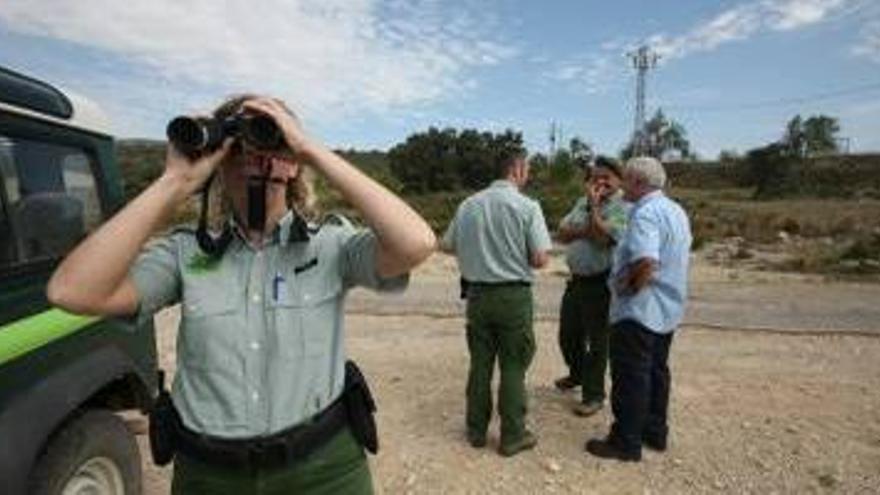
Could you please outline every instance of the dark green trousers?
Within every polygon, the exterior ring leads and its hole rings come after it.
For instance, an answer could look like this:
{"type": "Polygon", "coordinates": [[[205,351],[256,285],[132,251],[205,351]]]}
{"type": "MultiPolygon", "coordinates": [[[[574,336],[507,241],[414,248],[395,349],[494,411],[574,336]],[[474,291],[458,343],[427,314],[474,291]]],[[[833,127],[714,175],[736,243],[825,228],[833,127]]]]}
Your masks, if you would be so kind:
{"type": "Polygon", "coordinates": [[[604,400],[606,396],[605,387],[605,375],[608,361],[609,335],[608,316],[610,295],[604,276],[587,279],[578,277],[570,280],[567,284],[562,300],[560,312],[559,345],[570,376],[578,380],[582,386],[582,401],[604,400]]]}
{"type": "Polygon", "coordinates": [[[498,407],[501,420],[501,442],[505,446],[519,441],[524,434],[527,405],[525,386],[525,375],[534,355],[536,347],[533,329],[533,304],[531,288],[526,286],[473,286],[468,289],[467,312],[467,339],[470,356],[470,366],[467,387],[467,400],[466,421],[469,434],[485,435],[492,413],[491,385],[496,358],[500,369],[500,383],[498,393],[498,407]]]}
{"type": "Polygon", "coordinates": [[[363,449],[346,428],[324,445],[304,459],[288,466],[273,469],[243,468],[236,469],[206,464],[194,459],[179,455],[175,458],[171,493],[175,495],[284,495],[292,494],[327,495],[345,494],[350,495],[373,495],[372,481],[367,459],[363,449]]]}

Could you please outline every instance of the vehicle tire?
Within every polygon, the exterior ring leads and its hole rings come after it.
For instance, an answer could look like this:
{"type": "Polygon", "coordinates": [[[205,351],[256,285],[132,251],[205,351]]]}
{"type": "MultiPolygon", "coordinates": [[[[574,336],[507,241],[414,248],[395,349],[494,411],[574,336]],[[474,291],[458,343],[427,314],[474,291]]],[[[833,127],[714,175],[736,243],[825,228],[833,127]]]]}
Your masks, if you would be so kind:
{"type": "Polygon", "coordinates": [[[106,410],[90,410],[70,420],[52,436],[31,473],[29,493],[36,495],[141,495],[141,462],[137,443],[121,418],[106,410]]]}

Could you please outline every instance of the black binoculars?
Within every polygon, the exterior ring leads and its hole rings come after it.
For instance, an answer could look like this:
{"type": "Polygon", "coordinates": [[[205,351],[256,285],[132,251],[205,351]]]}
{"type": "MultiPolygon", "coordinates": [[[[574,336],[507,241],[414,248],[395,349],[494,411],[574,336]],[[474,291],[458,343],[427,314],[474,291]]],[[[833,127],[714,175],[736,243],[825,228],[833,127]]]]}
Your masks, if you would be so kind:
{"type": "Polygon", "coordinates": [[[183,116],[179,116],[170,121],[166,129],[166,133],[169,140],[179,151],[188,156],[195,156],[218,149],[226,138],[230,137],[241,140],[259,150],[266,151],[277,151],[283,149],[286,145],[281,131],[273,119],[267,115],[239,113],[223,119],[183,116]]]}

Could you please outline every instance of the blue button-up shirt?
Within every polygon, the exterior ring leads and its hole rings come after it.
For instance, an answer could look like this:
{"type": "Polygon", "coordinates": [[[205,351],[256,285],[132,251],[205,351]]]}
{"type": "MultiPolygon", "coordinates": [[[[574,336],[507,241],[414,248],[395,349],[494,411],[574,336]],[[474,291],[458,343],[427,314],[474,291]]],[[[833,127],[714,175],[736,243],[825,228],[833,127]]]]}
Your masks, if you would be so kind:
{"type": "Polygon", "coordinates": [[[659,190],[642,197],[631,209],[626,233],[615,251],[612,275],[609,280],[612,296],[610,311],[610,323],[628,320],[634,320],[656,333],[666,334],[673,332],[682,321],[687,293],[689,255],[692,238],[689,221],[685,212],[677,203],[668,198],[659,190]],[[646,287],[634,294],[621,293],[618,285],[621,278],[631,264],[642,258],[650,258],[656,262],[656,269],[653,277],[646,287]]]}

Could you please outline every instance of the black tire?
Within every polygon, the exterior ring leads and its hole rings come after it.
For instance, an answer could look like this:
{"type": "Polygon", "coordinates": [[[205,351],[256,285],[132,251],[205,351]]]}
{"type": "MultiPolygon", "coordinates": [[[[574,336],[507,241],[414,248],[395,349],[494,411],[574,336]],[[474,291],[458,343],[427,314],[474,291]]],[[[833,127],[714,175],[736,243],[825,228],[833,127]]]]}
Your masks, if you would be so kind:
{"type": "Polygon", "coordinates": [[[141,461],[137,443],[121,418],[106,410],[90,410],[70,420],[58,431],[53,435],[37,462],[30,476],[30,493],[34,495],[58,495],[75,474],[91,462],[104,462],[108,459],[119,473],[126,495],[141,495],[141,461]]]}

